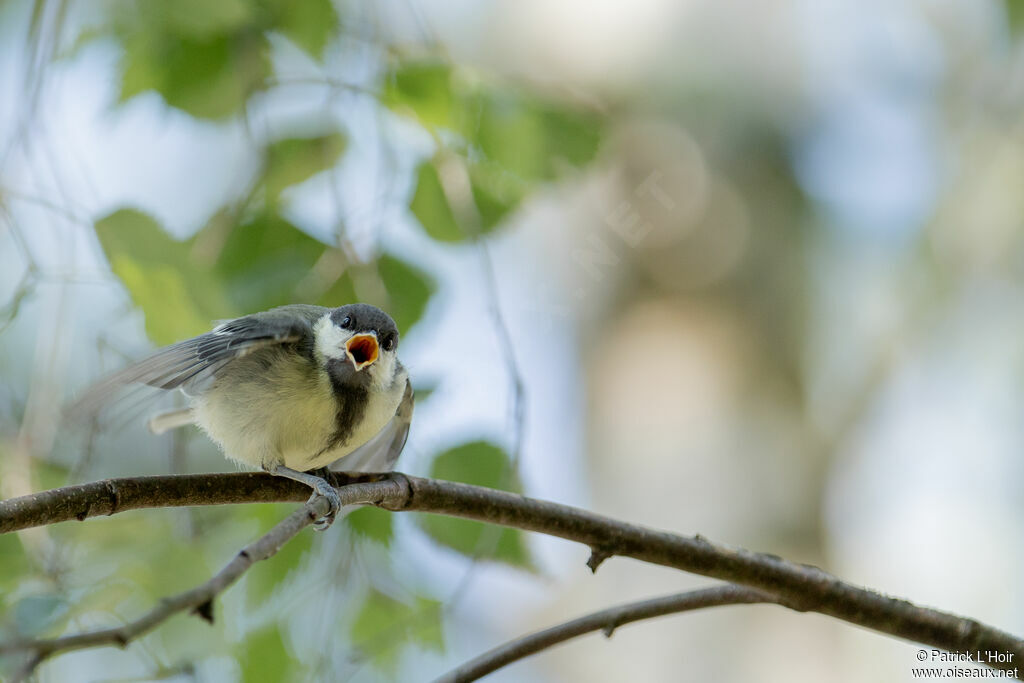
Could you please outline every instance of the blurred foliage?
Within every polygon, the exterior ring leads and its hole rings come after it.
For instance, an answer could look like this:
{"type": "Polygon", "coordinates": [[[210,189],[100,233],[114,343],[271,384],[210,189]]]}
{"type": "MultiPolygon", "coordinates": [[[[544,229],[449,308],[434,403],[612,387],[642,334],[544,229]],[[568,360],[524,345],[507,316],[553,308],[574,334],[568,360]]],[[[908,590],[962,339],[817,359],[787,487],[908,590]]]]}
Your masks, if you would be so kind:
{"type": "Polygon", "coordinates": [[[1004,0],[1003,4],[1006,12],[1007,25],[1011,33],[1015,36],[1019,36],[1024,30],[1024,0],[1004,0]]]}
{"type": "Polygon", "coordinates": [[[386,545],[390,544],[394,536],[393,517],[392,513],[375,507],[367,506],[358,509],[348,514],[346,521],[354,535],[386,545]]]}
{"type": "Polygon", "coordinates": [[[601,141],[603,118],[596,113],[545,100],[520,89],[491,84],[440,61],[395,62],[385,78],[384,103],[395,111],[413,118],[444,141],[441,152],[420,164],[410,208],[431,238],[447,242],[458,242],[495,229],[539,183],[557,179],[562,171],[594,160],[601,141]],[[471,198],[456,197],[455,183],[447,178],[462,174],[468,180],[471,198]],[[476,218],[468,224],[464,217],[471,210],[476,218]]]}
{"type": "Polygon", "coordinates": [[[420,61],[398,62],[392,67],[385,81],[382,101],[386,106],[416,118],[425,126],[432,128],[452,128],[453,116],[457,109],[451,85],[452,69],[446,61],[420,61]]]}
{"type": "Polygon", "coordinates": [[[48,632],[69,609],[69,601],[63,596],[49,593],[26,596],[15,603],[13,611],[18,634],[22,637],[37,637],[48,632]]]}
{"type": "MultiPolygon", "coordinates": [[[[251,605],[256,606],[268,600],[278,586],[285,580],[292,571],[299,568],[307,552],[313,544],[312,534],[300,534],[279,549],[270,561],[256,563],[245,575],[245,581],[247,596],[251,605]]],[[[259,524],[256,534],[264,534],[294,509],[293,506],[281,504],[253,506],[257,509],[249,511],[249,516],[257,520],[259,524]]]]}
{"type": "Polygon", "coordinates": [[[437,240],[453,242],[465,239],[466,235],[459,226],[445,195],[436,166],[433,162],[422,163],[417,172],[416,187],[409,207],[430,236],[437,240]]]}
{"type": "Polygon", "coordinates": [[[146,313],[146,332],[155,343],[163,345],[208,331],[211,320],[230,316],[231,309],[222,287],[209,271],[196,265],[190,257],[188,245],[174,240],[165,233],[154,219],[137,210],[121,209],[97,221],[94,228],[113,270],[129,291],[135,304],[146,313]]]}
{"type": "Polygon", "coordinates": [[[134,303],[145,313],[147,334],[158,344],[166,344],[210,330],[211,322],[303,300],[299,295],[308,291],[311,302],[331,307],[359,299],[371,302],[389,311],[404,332],[420,319],[435,286],[431,278],[414,266],[385,253],[374,263],[354,264],[331,280],[309,281],[315,265],[326,258],[344,259],[341,252],[316,240],[276,213],[260,213],[241,223],[225,212],[218,213],[202,230],[181,243],[169,237],[151,217],[133,209],[121,209],[97,221],[96,232],[113,269],[127,289],[134,303]],[[359,296],[358,283],[370,276],[382,284],[382,288],[369,288],[366,296],[359,296]]]}
{"type": "Polygon", "coordinates": [[[398,323],[400,330],[407,330],[420,319],[434,290],[434,282],[413,266],[396,257],[382,253],[376,264],[378,274],[384,285],[388,300],[387,311],[398,323]]]}
{"type": "MultiPolygon", "coordinates": [[[[408,335],[438,295],[437,277],[412,248],[394,248],[394,234],[348,235],[345,197],[335,197],[331,236],[294,209],[312,187],[337,189],[369,134],[396,177],[384,180],[409,192],[396,200],[436,250],[464,250],[507,229],[531,198],[609,156],[615,162],[588,180],[587,230],[570,235],[567,259],[594,256],[593,270],[578,273],[577,352],[591,354],[622,324],[632,336],[662,326],[657,343],[695,346],[645,371],[679,407],[720,372],[729,394],[699,393],[699,438],[714,433],[719,416],[737,416],[720,448],[741,463],[734,472],[751,493],[743,505],[758,513],[744,533],[816,563],[828,549],[826,494],[875,406],[905,347],[917,362],[931,354],[915,337],[946,340],[948,333],[919,322],[961,298],[968,277],[1014,281],[1020,206],[1006,199],[1020,174],[1011,147],[1017,92],[1007,87],[1024,30],[1024,0],[1000,0],[1010,48],[994,59],[978,25],[950,39],[945,8],[918,19],[910,42],[859,60],[872,31],[860,23],[838,43],[844,57],[807,68],[799,59],[755,65],[766,42],[723,47],[714,68],[657,69],[619,91],[625,98],[605,111],[538,84],[512,82],[477,66],[455,62],[437,45],[388,45],[364,8],[323,0],[231,0],[158,3],[133,0],[85,6],[89,26],[73,37],[68,3],[34,0],[28,33],[31,62],[58,54],[71,61],[92,41],[116,47],[119,57],[110,67],[116,108],[134,98],[165,115],[248,141],[254,165],[232,169],[245,185],[215,199],[205,219],[172,234],[142,207],[106,206],[94,225],[99,245],[157,345],[205,332],[214,321],[297,301],[332,306],[359,300],[381,305],[408,335]],[[882,160],[888,173],[939,186],[940,199],[895,241],[864,198],[894,200],[909,189],[859,186],[882,160]],[[900,165],[923,153],[907,149],[906,131],[935,157],[923,156],[934,175],[900,165]],[[855,72],[832,61],[859,65],[855,85],[814,79],[855,72]],[[693,372],[694,381],[676,392],[664,382],[693,372]],[[863,331],[880,332],[878,345],[856,338],[863,331]],[[823,369],[837,354],[838,383],[823,369]],[[898,318],[874,328],[859,318],[898,318]],[[881,269],[905,280],[890,289],[881,269]],[[652,177],[666,195],[649,193],[652,177]],[[39,45],[50,30],[60,39],[39,45]]],[[[244,680],[311,680],[339,661],[310,640],[309,616],[344,649],[358,651],[384,679],[399,677],[404,646],[438,652],[444,645],[443,610],[430,595],[443,583],[419,567],[398,567],[410,536],[433,552],[532,570],[533,562],[522,532],[427,514],[402,524],[389,512],[370,507],[353,511],[326,535],[302,534],[248,572],[234,592],[217,601],[214,625],[180,616],[122,656],[155,661],[232,658],[244,680]],[[323,600],[327,590],[346,590],[343,601],[323,600]]],[[[48,636],[133,617],[165,596],[206,579],[240,546],[271,527],[294,506],[267,505],[138,513],[47,529],[45,539],[0,535],[0,634],[48,636]]],[[[431,476],[520,492],[513,461],[500,444],[474,440],[411,462],[431,476]]],[[[632,495],[603,424],[591,424],[594,504],[632,495]]],[[[593,414],[629,415],[651,397],[645,384],[584,365],[590,379],[609,379],[593,414]]],[[[658,466],[681,475],[637,479],[636,497],[657,501],[694,477],[666,456],[658,466]]],[[[26,257],[25,279],[0,305],[0,332],[24,307],[43,271],[26,257]]],[[[25,475],[40,489],[65,485],[72,475],[38,455],[25,475]]],[[[419,402],[444,380],[413,374],[419,402]]],[[[33,64],[24,82],[52,85],[33,64]]],[[[642,442],[648,429],[649,410],[632,436],[642,442]]],[[[11,414],[21,413],[29,400],[13,394],[11,414]]]]}
{"type": "Polygon", "coordinates": [[[345,148],[345,138],[339,133],[333,133],[328,135],[304,138],[292,138],[275,141],[268,146],[265,153],[265,174],[264,181],[269,201],[276,201],[282,191],[291,186],[302,182],[335,164],[345,148]]]}
{"type": "Polygon", "coordinates": [[[395,111],[413,117],[430,130],[454,133],[459,139],[451,145],[496,163],[525,182],[555,179],[561,167],[582,165],[592,160],[597,152],[601,138],[602,117],[596,113],[547,100],[518,88],[490,82],[443,62],[399,61],[394,63],[385,77],[384,103],[395,111]]]}
{"type": "Polygon", "coordinates": [[[31,566],[20,541],[16,535],[10,534],[0,535],[0,565],[3,569],[0,573],[0,594],[7,595],[23,574],[30,570],[31,566]]]}
{"type": "Polygon", "coordinates": [[[282,637],[280,629],[275,625],[270,625],[249,634],[241,644],[237,660],[242,666],[243,680],[247,683],[274,683],[290,679],[294,674],[294,663],[282,637]]]}
{"type": "MultiPolygon", "coordinates": [[[[437,515],[419,515],[418,519],[420,526],[436,542],[474,559],[490,559],[529,569],[533,566],[522,531],[505,527],[494,533],[489,533],[493,528],[479,522],[437,515]]],[[[433,460],[430,477],[519,492],[522,488],[514,474],[508,455],[500,448],[485,441],[476,441],[453,448],[442,453],[433,460]]]]}
{"type": "MultiPolygon", "coordinates": [[[[263,95],[278,87],[278,47],[284,38],[325,74],[334,74],[344,53],[347,23],[331,0],[234,0],[161,3],[131,0],[101,5],[59,56],[72,61],[91,42],[103,41],[120,49],[114,75],[118,106],[144,93],[156,93],[166,106],[202,122],[245,127],[260,162],[238,196],[223,196],[205,223],[185,238],[174,238],[154,215],[137,206],[115,207],[94,221],[95,234],[112,270],[145,318],[145,334],[159,346],[208,331],[214,321],[297,302],[334,306],[359,300],[387,309],[405,335],[420,320],[437,290],[434,275],[377,243],[368,254],[353,248],[338,215],[338,230],[330,244],[320,240],[289,210],[297,187],[335,169],[344,159],[350,140],[336,124],[325,123],[322,102],[293,102],[287,137],[260,138],[250,126],[253,115],[265,116],[263,95]]],[[[603,114],[436,56],[410,55],[381,44],[375,81],[362,88],[381,115],[423,129],[435,147],[416,163],[407,207],[429,237],[442,244],[464,243],[502,227],[533,192],[596,160],[607,123],[603,114]]],[[[0,591],[4,612],[0,628],[26,635],[56,635],[90,613],[108,619],[130,618],[164,596],[200,582],[225,561],[225,550],[267,531],[291,506],[266,505],[173,514],[142,514],[54,530],[57,543],[86,548],[94,560],[85,585],[75,584],[76,571],[45,564],[14,535],[0,536],[0,591]],[[32,581],[43,571],[51,581],[32,581]]],[[[437,652],[444,646],[441,605],[425,595],[398,601],[380,590],[391,573],[386,559],[401,535],[390,512],[368,507],[352,513],[331,532],[368,542],[347,545],[383,553],[354,615],[327,615],[351,623],[351,638],[381,672],[394,676],[404,642],[437,652]]],[[[198,659],[231,651],[246,681],[295,679],[313,668],[289,650],[289,613],[274,613],[236,643],[219,612],[214,624],[198,630],[190,620],[175,620],[146,642],[148,648],[198,659]]],[[[425,516],[409,528],[462,555],[532,568],[524,534],[464,520],[425,516]]],[[[244,607],[255,614],[317,570],[322,545],[306,532],[248,571],[243,581],[244,607]]],[[[520,491],[508,454],[495,444],[474,441],[430,458],[431,476],[520,491]]],[[[48,489],[67,484],[69,471],[38,463],[34,477],[48,489]]],[[[36,1],[31,40],[43,36],[45,3],[36,1]]],[[[415,377],[418,401],[426,400],[439,382],[415,377]]]]}
{"type": "MultiPolygon", "coordinates": [[[[196,117],[218,119],[236,115],[251,95],[265,88],[272,71],[268,36],[272,33],[283,35],[316,59],[322,59],[327,46],[337,32],[339,19],[330,0],[310,0],[299,3],[288,3],[281,0],[225,0],[211,3],[194,0],[170,3],[157,3],[135,0],[112,7],[109,33],[122,47],[120,98],[125,101],[143,92],[156,91],[170,105],[196,117]]],[[[103,33],[93,32],[90,37],[99,38],[103,33]]]]}
{"type": "Polygon", "coordinates": [[[444,650],[444,641],[441,620],[441,606],[439,602],[418,596],[412,603],[398,601],[376,590],[371,590],[359,610],[350,631],[352,641],[363,646],[364,652],[374,666],[387,674],[393,679],[397,672],[398,658],[393,643],[409,640],[424,649],[440,652],[444,650]]]}

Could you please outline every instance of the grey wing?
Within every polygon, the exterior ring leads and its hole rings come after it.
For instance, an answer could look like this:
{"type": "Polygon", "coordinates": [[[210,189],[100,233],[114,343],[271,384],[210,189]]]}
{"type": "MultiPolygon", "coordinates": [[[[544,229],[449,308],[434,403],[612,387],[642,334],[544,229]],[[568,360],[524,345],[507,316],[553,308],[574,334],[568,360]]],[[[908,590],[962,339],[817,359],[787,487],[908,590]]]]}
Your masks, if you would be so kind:
{"type": "Polygon", "coordinates": [[[69,414],[73,419],[94,418],[110,405],[132,399],[137,403],[146,399],[135,390],[139,387],[149,387],[161,390],[183,389],[187,393],[196,393],[202,390],[222,368],[233,360],[263,348],[294,343],[299,352],[312,357],[314,343],[312,327],[314,321],[330,310],[322,307],[296,305],[282,307],[225,322],[210,332],[164,348],[147,358],[118,372],[95,384],[70,407],[69,414]]]}
{"type": "Polygon", "coordinates": [[[407,380],[404,393],[395,415],[373,438],[337,462],[335,469],[348,472],[383,473],[392,471],[406,443],[410,428],[414,405],[414,394],[411,383],[407,380]]]}

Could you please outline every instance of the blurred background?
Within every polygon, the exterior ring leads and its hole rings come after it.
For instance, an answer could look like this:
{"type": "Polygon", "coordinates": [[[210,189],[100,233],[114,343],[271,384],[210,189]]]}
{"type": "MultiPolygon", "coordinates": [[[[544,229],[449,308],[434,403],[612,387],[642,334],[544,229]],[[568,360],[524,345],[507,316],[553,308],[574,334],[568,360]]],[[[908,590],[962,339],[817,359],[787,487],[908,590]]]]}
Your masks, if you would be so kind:
{"type": "MultiPolygon", "coordinates": [[[[3,0],[0,7],[0,492],[4,498],[104,477],[233,469],[198,431],[152,436],[143,428],[149,404],[79,427],[62,422],[61,406],[99,376],[168,343],[206,331],[213,321],[296,301],[336,306],[361,299],[389,309],[403,332],[401,353],[418,390],[418,407],[401,470],[520,491],[632,521],[815,563],[850,581],[1024,633],[1022,500],[1024,373],[1024,2],[967,0],[713,2],[704,0],[458,2],[305,0],[123,1],[3,0]]],[[[78,651],[44,663],[40,681],[427,680],[509,638],[614,604],[710,584],[706,579],[612,558],[592,577],[583,546],[446,519],[363,510],[323,534],[304,533],[221,597],[214,626],[181,615],[128,648],[78,651]]],[[[0,635],[48,637],[122,623],[166,596],[203,581],[292,505],[141,511],[0,537],[0,635]]],[[[818,616],[746,605],[665,618],[572,642],[497,673],[494,681],[909,681],[917,647],[818,616]]]]}

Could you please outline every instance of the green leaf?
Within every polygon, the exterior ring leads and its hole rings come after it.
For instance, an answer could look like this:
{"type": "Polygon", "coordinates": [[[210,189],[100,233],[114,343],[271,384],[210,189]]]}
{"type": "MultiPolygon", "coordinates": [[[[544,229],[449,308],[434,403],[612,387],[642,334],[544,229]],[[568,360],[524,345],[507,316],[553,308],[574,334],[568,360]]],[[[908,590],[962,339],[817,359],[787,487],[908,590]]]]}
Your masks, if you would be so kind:
{"type": "Polygon", "coordinates": [[[377,268],[388,295],[386,307],[400,330],[404,335],[421,318],[435,289],[435,283],[422,271],[394,256],[382,254],[377,261],[377,268]]]}
{"type": "MultiPolygon", "coordinates": [[[[255,605],[264,602],[274,591],[279,589],[292,571],[300,567],[313,542],[313,533],[308,532],[297,535],[279,549],[274,556],[263,562],[256,563],[246,574],[246,592],[250,603],[255,605]]],[[[264,534],[293,510],[293,506],[278,504],[276,505],[259,505],[252,508],[260,526],[258,534],[264,534]]]]}
{"type": "Polygon", "coordinates": [[[393,520],[393,514],[372,506],[364,506],[349,514],[345,519],[347,524],[355,535],[388,546],[394,537],[393,520]]]}
{"type": "Polygon", "coordinates": [[[515,210],[529,189],[520,179],[505,171],[498,165],[486,161],[469,165],[469,172],[473,197],[480,217],[482,231],[487,232],[497,227],[506,216],[515,210]]]}
{"type": "Polygon", "coordinates": [[[475,128],[470,137],[487,158],[524,179],[543,178],[547,155],[543,125],[535,110],[518,97],[492,90],[478,100],[479,113],[475,120],[475,128]]]}
{"type": "Polygon", "coordinates": [[[222,119],[238,113],[251,93],[260,89],[270,74],[269,45],[264,34],[245,31],[198,38],[159,31],[155,33],[135,32],[123,38],[124,53],[122,58],[120,100],[124,101],[142,92],[156,90],[168,104],[199,118],[222,119]]]}
{"type": "Polygon", "coordinates": [[[352,276],[350,272],[344,272],[334,281],[323,295],[318,299],[317,304],[331,308],[354,302],[358,300],[352,276]]]}
{"type": "Polygon", "coordinates": [[[429,160],[420,165],[417,171],[417,179],[415,191],[410,203],[410,209],[429,235],[436,240],[444,242],[459,242],[465,240],[467,235],[457,224],[441,183],[435,163],[429,160]]]}
{"type": "Polygon", "coordinates": [[[595,115],[516,93],[503,92],[493,89],[474,96],[471,107],[476,109],[478,115],[466,118],[473,124],[465,133],[487,159],[525,181],[545,181],[557,178],[562,166],[581,166],[593,160],[599,148],[601,137],[601,119],[595,115]]]}
{"type": "Polygon", "coordinates": [[[460,134],[487,158],[523,180],[549,180],[557,176],[560,164],[580,166],[594,159],[600,142],[603,122],[600,116],[566,104],[536,97],[516,87],[474,78],[453,70],[451,65],[439,60],[400,61],[385,75],[382,102],[397,112],[413,116],[426,128],[445,128],[460,134]]]}
{"type": "MultiPolygon", "coordinates": [[[[480,219],[480,233],[485,234],[497,228],[505,217],[515,210],[531,188],[529,184],[497,163],[485,159],[466,163],[473,200],[480,219]]],[[[461,242],[469,239],[471,234],[459,226],[440,180],[436,158],[422,163],[417,172],[417,185],[409,207],[430,237],[443,242],[461,242]]]]}
{"type": "Polygon", "coordinates": [[[438,601],[420,597],[417,601],[417,608],[420,618],[414,623],[414,637],[417,643],[425,650],[441,653],[445,652],[445,645],[442,618],[442,604],[438,601]]]}
{"type": "Polygon", "coordinates": [[[563,163],[575,166],[581,166],[590,162],[595,158],[600,146],[603,124],[601,118],[595,115],[549,104],[539,104],[537,110],[545,136],[545,147],[549,153],[545,170],[547,177],[554,177],[557,172],[557,164],[563,163]]]}
{"type": "Polygon", "coordinates": [[[345,146],[345,138],[341,133],[335,132],[330,134],[311,137],[300,137],[277,140],[268,146],[265,153],[265,164],[264,179],[268,200],[275,201],[284,189],[302,182],[321,172],[330,168],[337,162],[345,146]]]}
{"type": "Polygon", "coordinates": [[[510,459],[503,449],[487,441],[474,441],[450,449],[437,456],[433,461],[430,472],[431,477],[466,483],[475,485],[519,492],[520,486],[513,474],[510,459]]]}
{"type": "Polygon", "coordinates": [[[248,634],[242,644],[242,650],[236,659],[242,667],[243,679],[246,683],[276,683],[280,681],[297,680],[294,676],[295,664],[277,626],[273,625],[248,634]]]}
{"type": "Polygon", "coordinates": [[[31,569],[31,565],[17,534],[9,533],[0,536],[0,592],[8,594],[18,580],[31,569]]]}
{"type": "Polygon", "coordinates": [[[147,263],[180,261],[185,257],[183,245],[170,237],[159,225],[156,220],[141,211],[126,208],[118,210],[98,220],[95,224],[95,230],[108,259],[114,255],[126,254],[139,261],[147,263]]]}
{"type": "Polygon", "coordinates": [[[403,335],[420,319],[436,287],[432,278],[421,270],[392,255],[382,253],[376,261],[348,266],[344,271],[317,300],[320,305],[333,307],[362,300],[385,309],[395,320],[403,335]]]}
{"type": "Polygon", "coordinates": [[[411,605],[396,600],[376,590],[370,590],[353,623],[351,630],[352,639],[357,643],[365,646],[365,651],[376,668],[394,678],[396,671],[401,648],[393,647],[392,643],[412,640],[428,650],[444,651],[443,631],[441,621],[441,604],[436,601],[420,597],[411,605]]]}
{"type": "Polygon", "coordinates": [[[331,0],[303,0],[299,2],[276,2],[279,7],[273,28],[280,32],[316,59],[322,61],[326,47],[340,26],[340,22],[331,0]]]}
{"type": "Polygon", "coordinates": [[[596,114],[532,96],[517,89],[456,77],[448,65],[430,62],[402,64],[390,73],[383,101],[393,109],[412,112],[428,127],[444,126],[461,135],[461,140],[444,139],[448,153],[457,154],[468,171],[473,201],[480,219],[478,226],[461,226],[444,190],[439,173],[439,155],[422,163],[418,168],[410,209],[430,236],[441,242],[464,242],[474,227],[485,233],[497,227],[538,183],[556,179],[564,168],[581,166],[595,159],[601,140],[603,119],[596,114]]]}
{"type": "Polygon", "coordinates": [[[253,5],[245,0],[219,0],[212,2],[205,0],[176,0],[172,2],[144,2],[136,4],[137,10],[144,15],[144,25],[176,35],[205,38],[230,31],[242,27],[253,18],[253,5]]]}
{"type": "Polygon", "coordinates": [[[148,268],[126,256],[116,256],[111,261],[112,268],[132,295],[133,302],[146,313],[146,333],[156,344],[163,345],[208,331],[210,320],[199,312],[196,302],[190,300],[186,279],[181,271],[167,264],[151,264],[148,268]]]}
{"type": "MultiPolygon", "coordinates": [[[[417,519],[422,529],[436,542],[471,558],[490,559],[532,570],[533,565],[523,534],[518,530],[485,525],[479,522],[436,515],[419,515],[417,519]]],[[[430,477],[451,480],[485,487],[519,491],[520,485],[515,477],[507,454],[497,446],[483,441],[477,441],[458,446],[437,456],[431,466],[430,477]]]]}
{"type": "Polygon", "coordinates": [[[454,107],[454,96],[452,90],[452,74],[450,66],[440,61],[417,61],[400,63],[386,75],[382,102],[388,107],[400,113],[416,117],[423,125],[430,127],[451,127],[454,107]]]}
{"type": "Polygon", "coordinates": [[[278,215],[264,213],[254,217],[246,223],[230,227],[214,268],[215,272],[222,281],[235,307],[244,312],[258,311],[293,302],[297,286],[310,272],[328,247],[278,215]]]}
{"type": "MultiPolygon", "coordinates": [[[[176,537],[171,520],[150,517],[146,531],[162,541],[150,548],[130,554],[118,563],[118,578],[132,582],[134,589],[148,597],[155,598],[189,588],[209,578],[210,572],[215,570],[200,543],[188,543],[176,537]]],[[[126,530],[137,528],[128,523],[120,523],[116,528],[120,529],[120,538],[122,545],[126,530]]]]}
{"type": "Polygon", "coordinates": [[[157,91],[168,104],[197,117],[219,119],[238,114],[251,94],[264,88],[271,71],[267,32],[276,31],[316,58],[321,60],[326,47],[338,30],[339,19],[331,0],[305,0],[295,3],[278,0],[176,0],[172,2],[138,2],[117,5],[112,14],[113,32],[123,48],[120,91],[122,101],[146,91],[157,91]]]}
{"type": "Polygon", "coordinates": [[[1024,33],[1024,0],[1004,0],[1004,6],[1006,15],[1007,25],[1012,36],[1017,37],[1024,33]]]}
{"type": "Polygon", "coordinates": [[[95,230],[113,271],[122,281],[134,302],[145,314],[147,335],[157,344],[166,344],[208,331],[211,320],[233,316],[234,312],[217,281],[191,261],[186,244],[174,240],[162,230],[154,219],[136,210],[121,209],[97,221],[95,230]]]}
{"type": "Polygon", "coordinates": [[[436,542],[474,560],[492,560],[533,571],[534,565],[523,535],[520,530],[490,526],[474,521],[434,515],[419,515],[418,520],[421,528],[436,542]]]}

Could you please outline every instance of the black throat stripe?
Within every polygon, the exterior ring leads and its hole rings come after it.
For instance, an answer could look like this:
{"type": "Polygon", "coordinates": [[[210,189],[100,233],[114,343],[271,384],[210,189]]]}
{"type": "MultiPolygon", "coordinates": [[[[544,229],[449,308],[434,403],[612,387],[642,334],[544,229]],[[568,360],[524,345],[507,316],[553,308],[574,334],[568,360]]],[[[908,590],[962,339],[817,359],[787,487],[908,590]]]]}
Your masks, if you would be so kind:
{"type": "Polygon", "coordinates": [[[332,372],[328,366],[328,374],[330,378],[333,392],[337,405],[337,411],[335,417],[335,430],[329,439],[327,444],[321,452],[326,452],[344,444],[351,437],[356,425],[360,423],[365,415],[369,398],[369,392],[367,387],[363,385],[343,382],[336,372],[332,372]]]}

